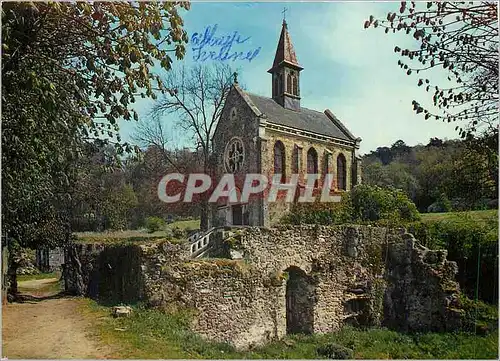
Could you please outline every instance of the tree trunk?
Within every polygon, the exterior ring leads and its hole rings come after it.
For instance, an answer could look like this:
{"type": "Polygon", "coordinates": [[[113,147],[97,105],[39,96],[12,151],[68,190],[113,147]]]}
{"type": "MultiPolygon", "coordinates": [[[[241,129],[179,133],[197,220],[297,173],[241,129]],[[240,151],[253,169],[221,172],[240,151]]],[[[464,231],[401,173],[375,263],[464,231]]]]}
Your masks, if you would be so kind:
{"type": "Polygon", "coordinates": [[[200,203],[200,227],[201,231],[208,230],[209,223],[209,219],[208,210],[209,209],[208,205],[208,201],[205,196],[204,196],[200,203]]]}
{"type": "Polygon", "coordinates": [[[17,298],[18,294],[17,272],[19,265],[16,255],[12,252],[9,257],[8,278],[9,283],[7,293],[7,297],[10,302],[11,302],[17,298]]]}
{"type": "MultiPolygon", "coordinates": [[[[209,226],[209,203],[208,201],[210,196],[209,192],[206,192],[201,195],[200,204],[200,229],[203,231],[208,230],[209,226]]],[[[214,178],[212,170],[214,169],[210,161],[210,154],[208,153],[209,145],[209,140],[207,140],[203,156],[204,168],[204,173],[211,176],[212,182],[214,178]]],[[[214,187],[213,183],[211,187],[214,187]]]]}

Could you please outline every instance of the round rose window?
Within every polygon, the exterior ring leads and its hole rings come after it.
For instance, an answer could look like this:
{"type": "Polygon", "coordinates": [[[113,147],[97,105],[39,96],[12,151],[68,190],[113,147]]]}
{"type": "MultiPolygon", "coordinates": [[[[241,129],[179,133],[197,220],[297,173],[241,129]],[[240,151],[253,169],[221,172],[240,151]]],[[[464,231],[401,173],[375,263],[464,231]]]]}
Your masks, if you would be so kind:
{"type": "Polygon", "coordinates": [[[241,170],[244,162],[244,148],[242,140],[236,137],[230,140],[226,146],[224,156],[224,162],[226,171],[231,173],[235,173],[241,170]]]}

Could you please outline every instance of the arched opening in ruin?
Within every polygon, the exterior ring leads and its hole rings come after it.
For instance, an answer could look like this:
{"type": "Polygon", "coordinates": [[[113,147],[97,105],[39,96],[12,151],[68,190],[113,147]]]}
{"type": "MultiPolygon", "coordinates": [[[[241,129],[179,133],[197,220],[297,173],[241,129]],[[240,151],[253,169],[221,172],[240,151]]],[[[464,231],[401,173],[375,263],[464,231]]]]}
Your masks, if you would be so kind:
{"type": "Polygon", "coordinates": [[[300,268],[293,266],[285,270],[288,276],[286,287],[286,326],[287,334],[295,334],[299,333],[306,334],[311,334],[314,330],[313,326],[314,320],[315,292],[315,286],[311,278],[300,268]]]}

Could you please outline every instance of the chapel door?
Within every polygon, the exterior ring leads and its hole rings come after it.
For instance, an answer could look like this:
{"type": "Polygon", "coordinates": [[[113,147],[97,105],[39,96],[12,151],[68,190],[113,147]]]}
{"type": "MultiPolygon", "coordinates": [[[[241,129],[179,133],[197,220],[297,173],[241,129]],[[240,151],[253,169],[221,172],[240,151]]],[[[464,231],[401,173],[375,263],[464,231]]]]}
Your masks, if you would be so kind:
{"type": "Polygon", "coordinates": [[[232,225],[242,225],[243,223],[242,205],[233,205],[232,208],[232,225]]]}

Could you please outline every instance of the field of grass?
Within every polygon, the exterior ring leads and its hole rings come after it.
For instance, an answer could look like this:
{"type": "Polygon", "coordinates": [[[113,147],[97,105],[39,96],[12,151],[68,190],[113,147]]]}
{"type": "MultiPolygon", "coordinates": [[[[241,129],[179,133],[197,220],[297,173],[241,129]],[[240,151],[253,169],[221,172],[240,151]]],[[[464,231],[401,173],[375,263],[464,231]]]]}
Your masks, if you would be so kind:
{"type": "Polygon", "coordinates": [[[169,234],[165,231],[159,231],[152,233],[148,233],[147,231],[139,230],[126,230],[124,231],[100,232],[81,232],[75,233],[77,238],[78,242],[85,243],[104,243],[127,242],[127,241],[132,242],[150,241],[152,240],[166,238],[169,234]]]}
{"type": "Polygon", "coordinates": [[[200,220],[187,220],[183,221],[176,221],[171,223],[167,225],[168,226],[166,227],[171,229],[175,227],[178,227],[182,229],[189,229],[193,230],[195,229],[199,229],[200,225],[200,220]]]}
{"type": "Polygon", "coordinates": [[[498,351],[498,332],[485,336],[477,336],[465,333],[447,334],[432,333],[408,335],[384,329],[373,329],[363,330],[347,327],[337,333],[322,335],[293,335],[267,345],[247,351],[238,351],[229,345],[207,342],[189,330],[188,326],[190,317],[189,312],[170,314],[135,307],[132,316],[127,318],[111,318],[110,309],[99,305],[92,301],[89,301],[82,311],[100,320],[99,326],[94,330],[95,336],[114,346],[116,358],[155,359],[163,358],[212,359],[305,359],[332,358],[328,351],[334,345],[350,349],[355,359],[497,359],[498,351]]]}
{"type": "Polygon", "coordinates": [[[469,225],[474,225],[478,226],[486,231],[488,239],[494,242],[498,242],[498,226],[499,222],[498,217],[498,210],[485,210],[481,211],[452,212],[444,213],[431,213],[421,214],[422,222],[429,225],[436,224],[444,224],[454,226],[458,228],[469,225]]]}
{"type": "Polygon", "coordinates": [[[129,230],[105,232],[77,232],[75,235],[80,243],[92,243],[96,242],[103,243],[130,242],[136,243],[145,241],[148,242],[154,240],[166,238],[172,234],[171,230],[176,227],[183,229],[193,230],[199,228],[200,224],[200,220],[187,220],[183,221],[176,221],[166,225],[164,230],[162,230],[151,233],[144,229],[142,230],[129,230]]]}
{"type": "Polygon", "coordinates": [[[30,275],[17,275],[17,281],[19,282],[35,280],[46,279],[54,278],[58,278],[62,275],[61,274],[60,272],[53,272],[49,273],[42,273],[30,275]]]}
{"type": "Polygon", "coordinates": [[[498,210],[484,210],[482,211],[473,211],[459,212],[437,213],[422,213],[421,215],[422,221],[427,222],[443,221],[447,221],[458,222],[471,219],[478,222],[487,223],[491,223],[498,224],[498,210]]]}
{"type": "Polygon", "coordinates": [[[18,286],[18,290],[20,293],[27,294],[34,296],[46,296],[56,294],[63,290],[63,283],[61,280],[61,272],[54,272],[50,273],[42,273],[34,275],[17,275],[18,286]]]}

